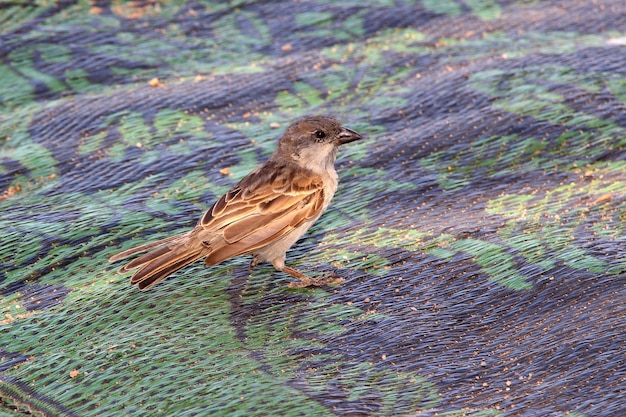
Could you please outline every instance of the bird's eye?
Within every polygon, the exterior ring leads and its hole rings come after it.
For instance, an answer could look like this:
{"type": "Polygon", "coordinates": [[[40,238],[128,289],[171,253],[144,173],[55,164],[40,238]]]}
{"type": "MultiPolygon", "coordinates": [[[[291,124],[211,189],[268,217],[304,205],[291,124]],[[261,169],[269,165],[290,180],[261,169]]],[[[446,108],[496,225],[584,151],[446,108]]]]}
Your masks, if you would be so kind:
{"type": "Polygon", "coordinates": [[[324,138],[326,137],[326,133],[320,130],[319,130],[315,132],[315,136],[320,139],[324,138]]]}

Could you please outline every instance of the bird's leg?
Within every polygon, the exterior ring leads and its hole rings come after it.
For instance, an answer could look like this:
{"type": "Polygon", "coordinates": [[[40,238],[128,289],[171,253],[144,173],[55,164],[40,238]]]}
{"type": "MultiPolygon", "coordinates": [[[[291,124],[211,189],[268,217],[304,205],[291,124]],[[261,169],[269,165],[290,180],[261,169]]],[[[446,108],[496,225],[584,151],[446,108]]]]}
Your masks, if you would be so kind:
{"type": "Polygon", "coordinates": [[[258,265],[259,260],[257,255],[254,255],[251,261],[250,262],[249,266],[249,270],[251,270],[258,265]]]}
{"type": "Polygon", "coordinates": [[[312,286],[321,286],[329,284],[333,284],[337,285],[343,282],[343,279],[333,274],[313,278],[306,275],[293,268],[289,267],[285,265],[285,257],[273,259],[272,264],[276,270],[287,273],[301,282],[292,282],[288,283],[288,287],[293,288],[302,288],[312,286]]]}
{"type": "Polygon", "coordinates": [[[301,288],[311,286],[313,286],[313,279],[302,273],[288,266],[284,266],[282,271],[301,281],[299,282],[291,282],[287,284],[291,288],[301,288]]]}

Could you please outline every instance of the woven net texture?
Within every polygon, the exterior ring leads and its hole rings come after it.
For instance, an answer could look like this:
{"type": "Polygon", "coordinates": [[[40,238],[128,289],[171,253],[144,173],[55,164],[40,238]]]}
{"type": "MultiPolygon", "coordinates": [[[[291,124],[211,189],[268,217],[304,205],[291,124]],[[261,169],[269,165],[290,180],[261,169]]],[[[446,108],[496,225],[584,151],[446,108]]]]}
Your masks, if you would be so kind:
{"type": "Polygon", "coordinates": [[[0,2],[0,414],[55,416],[617,416],[626,414],[626,8],[623,0],[522,1],[506,0],[323,1],[93,0],[41,0],[0,2]],[[123,249],[190,229],[211,204],[273,151],[278,137],[293,120],[307,114],[331,114],[367,138],[341,147],[337,164],[341,184],[329,210],[288,253],[287,263],[312,275],[335,272],[346,280],[342,285],[289,290],[289,277],[266,264],[249,271],[249,257],[239,257],[207,269],[198,261],[146,292],[137,291],[107,258],[123,249]]]}

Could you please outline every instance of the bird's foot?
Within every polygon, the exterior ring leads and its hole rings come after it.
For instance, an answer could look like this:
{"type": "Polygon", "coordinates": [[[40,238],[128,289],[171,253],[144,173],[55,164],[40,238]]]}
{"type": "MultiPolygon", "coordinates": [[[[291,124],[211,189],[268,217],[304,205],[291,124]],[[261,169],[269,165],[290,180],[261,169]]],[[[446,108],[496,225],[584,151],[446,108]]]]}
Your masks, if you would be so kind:
{"type": "Polygon", "coordinates": [[[286,285],[290,288],[321,287],[327,285],[338,285],[344,282],[345,280],[334,273],[317,277],[310,277],[292,268],[288,267],[284,267],[283,271],[296,278],[300,280],[299,282],[290,282],[286,285]]]}

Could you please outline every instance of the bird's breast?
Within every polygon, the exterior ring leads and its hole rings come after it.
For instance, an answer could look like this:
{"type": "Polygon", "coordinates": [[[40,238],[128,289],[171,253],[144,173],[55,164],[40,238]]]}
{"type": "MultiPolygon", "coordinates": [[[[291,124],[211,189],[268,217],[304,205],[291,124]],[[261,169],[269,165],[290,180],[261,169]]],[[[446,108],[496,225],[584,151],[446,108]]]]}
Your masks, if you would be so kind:
{"type": "Polygon", "coordinates": [[[338,185],[338,176],[334,168],[332,170],[328,170],[323,177],[324,191],[324,201],[323,205],[322,212],[326,210],[330,203],[337,189],[338,185]]]}

